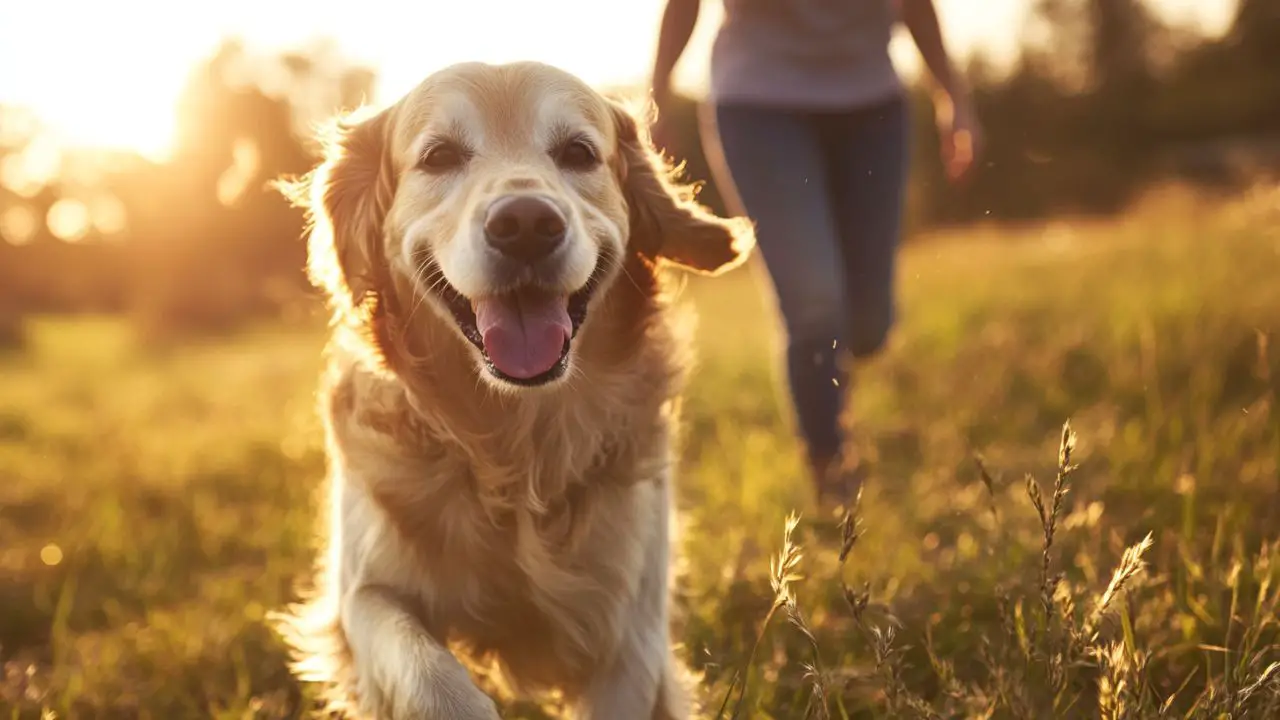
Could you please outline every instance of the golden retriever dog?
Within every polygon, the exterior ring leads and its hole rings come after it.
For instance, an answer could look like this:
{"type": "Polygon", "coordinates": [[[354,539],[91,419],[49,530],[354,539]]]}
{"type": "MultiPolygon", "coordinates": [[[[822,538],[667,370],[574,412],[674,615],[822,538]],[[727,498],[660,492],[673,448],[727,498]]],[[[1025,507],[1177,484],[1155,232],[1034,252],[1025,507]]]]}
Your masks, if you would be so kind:
{"type": "Polygon", "coordinates": [[[446,67],[380,113],[339,122],[320,167],[287,190],[310,210],[309,271],[336,311],[321,398],[330,465],[326,547],[314,595],[277,620],[296,653],[299,677],[329,685],[335,704],[360,717],[477,720],[500,717],[472,673],[486,672],[504,693],[559,693],[582,719],[627,720],[689,717],[695,703],[669,638],[674,431],[687,347],[663,289],[663,264],[712,275],[741,263],[755,242],[748,219],[720,219],[693,201],[690,188],[673,183],[634,114],[566,73],[539,63],[446,67]]]}

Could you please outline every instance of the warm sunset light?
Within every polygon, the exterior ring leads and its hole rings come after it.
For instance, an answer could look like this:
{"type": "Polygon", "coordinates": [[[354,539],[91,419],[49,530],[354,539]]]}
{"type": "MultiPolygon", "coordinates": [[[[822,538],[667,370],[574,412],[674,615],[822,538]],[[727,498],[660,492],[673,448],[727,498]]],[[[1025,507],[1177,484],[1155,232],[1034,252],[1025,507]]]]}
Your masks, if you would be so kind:
{"type": "MultiPolygon", "coordinates": [[[[378,100],[403,93],[434,67],[468,58],[496,62],[532,58],[558,64],[597,84],[627,84],[644,80],[662,7],[661,0],[604,3],[588,0],[432,2],[404,5],[386,0],[369,0],[363,3],[226,1],[213,4],[183,4],[145,0],[125,0],[110,4],[65,1],[36,3],[4,3],[0,19],[0,103],[32,107],[68,144],[134,150],[161,159],[174,143],[173,110],[189,72],[225,36],[241,37],[249,46],[269,50],[291,47],[321,38],[332,38],[346,57],[373,67],[379,73],[378,100]]],[[[960,9],[964,0],[941,3],[954,20],[950,32],[963,47],[1002,39],[960,9]]],[[[718,3],[709,1],[684,68],[685,82],[696,87],[708,48],[708,31],[719,12],[718,3]]],[[[1004,27],[1020,13],[1020,0],[989,2],[983,16],[1004,27]]]]}
{"type": "Polygon", "coordinates": [[[724,718],[979,717],[1280,717],[1280,17],[1275,0],[0,0],[0,718],[607,720],[724,718]]]}
{"type": "MultiPolygon", "coordinates": [[[[273,50],[331,38],[346,57],[373,67],[379,74],[377,102],[403,93],[434,67],[466,59],[496,62],[533,58],[557,64],[599,85],[635,84],[645,80],[663,0],[605,3],[592,0],[478,0],[404,5],[388,0],[370,0],[360,3],[233,0],[193,5],[147,0],[128,0],[107,4],[65,0],[45,3],[5,3],[0,17],[0,103],[31,107],[67,144],[136,151],[156,160],[166,156],[174,140],[173,111],[189,71],[226,36],[241,37],[250,47],[273,50]]],[[[980,47],[999,64],[1011,58],[1017,33],[1010,32],[1028,13],[1028,0],[986,0],[980,4],[969,0],[942,0],[938,4],[948,36],[961,56],[980,47]]],[[[1235,0],[1160,0],[1171,19],[1213,30],[1229,20],[1235,0]]],[[[709,48],[710,30],[720,12],[719,1],[709,0],[682,68],[681,78],[686,86],[697,90],[709,48]]],[[[913,49],[898,42],[894,58],[910,73],[919,65],[913,49]]]]}

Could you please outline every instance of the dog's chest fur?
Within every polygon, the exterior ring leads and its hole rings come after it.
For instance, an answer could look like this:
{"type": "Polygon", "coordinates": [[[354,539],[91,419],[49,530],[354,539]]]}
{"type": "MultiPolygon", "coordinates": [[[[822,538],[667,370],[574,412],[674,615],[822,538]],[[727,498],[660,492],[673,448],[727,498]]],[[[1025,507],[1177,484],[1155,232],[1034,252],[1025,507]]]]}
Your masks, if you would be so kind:
{"type": "Polygon", "coordinates": [[[605,661],[620,638],[628,605],[634,597],[644,550],[655,538],[658,527],[644,521],[654,503],[662,501],[662,478],[652,478],[642,483],[588,491],[584,485],[575,485],[542,516],[523,509],[505,512],[491,525],[477,505],[462,511],[457,502],[450,504],[462,522],[441,525],[420,551],[432,555],[426,570],[434,589],[422,597],[425,626],[467,647],[474,656],[492,653],[518,682],[536,685],[571,685],[605,661]]]}
{"type": "Polygon", "coordinates": [[[511,683],[526,687],[578,685],[606,658],[620,639],[629,604],[636,594],[644,557],[654,542],[666,542],[662,504],[668,502],[668,421],[658,408],[642,423],[622,426],[603,417],[507,419],[523,427],[499,427],[487,438],[467,437],[465,445],[444,437],[413,409],[393,382],[358,373],[333,388],[331,437],[346,467],[360,469],[343,480],[369,513],[382,519],[383,532],[363,540],[356,555],[363,567],[347,569],[367,580],[394,587],[410,602],[431,634],[468,649],[474,657],[492,656],[511,683]],[[537,443],[515,433],[537,430],[537,443]],[[461,448],[482,448],[478,458],[461,448]]]}

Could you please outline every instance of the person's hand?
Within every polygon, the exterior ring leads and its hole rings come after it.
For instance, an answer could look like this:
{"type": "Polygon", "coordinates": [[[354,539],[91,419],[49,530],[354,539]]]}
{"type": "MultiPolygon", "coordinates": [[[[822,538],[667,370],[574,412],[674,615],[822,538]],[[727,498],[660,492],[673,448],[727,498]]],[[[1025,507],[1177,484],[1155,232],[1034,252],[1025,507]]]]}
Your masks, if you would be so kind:
{"type": "Polygon", "coordinates": [[[671,155],[675,138],[675,130],[671,116],[674,105],[670,91],[654,89],[652,99],[656,113],[656,118],[649,128],[651,140],[656,149],[665,155],[671,155]]]}
{"type": "Polygon", "coordinates": [[[950,95],[937,104],[937,121],[942,159],[948,178],[953,182],[960,182],[971,176],[981,151],[982,141],[982,133],[971,104],[967,97],[950,95]]]}

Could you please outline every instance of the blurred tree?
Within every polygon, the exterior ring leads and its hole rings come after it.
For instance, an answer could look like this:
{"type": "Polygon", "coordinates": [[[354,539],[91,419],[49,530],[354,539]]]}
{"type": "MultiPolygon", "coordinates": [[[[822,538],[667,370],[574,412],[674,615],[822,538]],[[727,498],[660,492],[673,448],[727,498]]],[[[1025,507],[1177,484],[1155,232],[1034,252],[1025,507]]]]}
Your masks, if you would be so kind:
{"type": "Polygon", "coordinates": [[[1234,46],[1236,71],[1256,80],[1252,96],[1258,101],[1251,106],[1252,114],[1247,123],[1252,130],[1273,133],[1280,132],[1280,0],[1240,0],[1239,8],[1230,33],[1226,41],[1234,46]]]}
{"type": "MultiPolygon", "coordinates": [[[[368,98],[375,78],[369,70],[346,64],[330,45],[318,44],[315,55],[257,56],[236,40],[228,40],[191,73],[176,113],[175,147],[170,161],[156,164],[137,156],[111,157],[91,188],[64,175],[32,186],[23,172],[25,152],[34,147],[38,131],[18,138],[8,122],[0,136],[0,238],[0,325],[1,336],[14,318],[29,312],[130,309],[142,328],[155,338],[231,328],[252,315],[277,312],[306,292],[301,213],[287,205],[267,184],[276,177],[306,173],[314,159],[302,135],[318,117],[368,98]],[[110,242],[91,226],[74,246],[54,238],[47,222],[50,210],[62,199],[87,194],[91,197],[109,197],[123,207],[124,229],[110,242]],[[17,238],[6,226],[24,218],[32,225],[17,238]]],[[[76,149],[71,156],[102,155],[76,149]]]]}
{"type": "Polygon", "coordinates": [[[174,160],[157,170],[155,181],[144,183],[153,195],[145,200],[135,192],[127,204],[140,221],[130,245],[132,256],[131,303],[140,325],[153,337],[234,327],[245,316],[276,310],[304,288],[305,247],[301,240],[302,216],[267,187],[272,178],[306,172],[313,161],[298,133],[298,118],[321,112],[318,107],[328,101],[327,113],[334,111],[344,92],[366,91],[372,74],[353,71],[334,80],[321,76],[324,65],[315,58],[293,55],[280,58],[251,57],[240,43],[230,40],[191,76],[178,114],[179,138],[174,160]]]}

